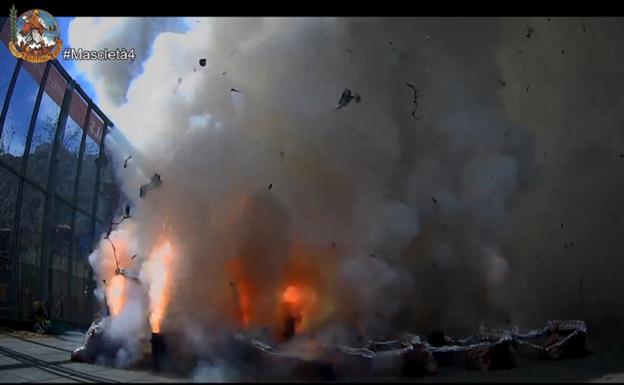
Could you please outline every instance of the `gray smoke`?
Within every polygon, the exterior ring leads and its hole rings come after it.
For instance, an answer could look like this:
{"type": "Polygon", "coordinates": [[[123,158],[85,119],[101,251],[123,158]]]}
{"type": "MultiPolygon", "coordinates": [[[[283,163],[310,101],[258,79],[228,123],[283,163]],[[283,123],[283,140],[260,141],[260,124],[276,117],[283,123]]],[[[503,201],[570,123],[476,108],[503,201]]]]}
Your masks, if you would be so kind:
{"type": "MultiPolygon", "coordinates": [[[[107,144],[118,160],[132,154],[135,165],[125,170],[119,161],[114,165],[124,193],[134,201],[133,219],[121,225],[115,234],[129,244],[120,263],[138,275],[160,236],[168,236],[177,247],[170,301],[162,329],[192,332],[209,342],[236,331],[245,311],[252,329],[280,329],[284,321],[280,308],[285,289],[294,284],[304,293],[310,329],[329,339],[351,340],[356,333],[371,338],[390,338],[401,332],[440,329],[467,333],[481,323],[528,322],[542,324],[546,316],[541,287],[558,275],[529,261],[547,235],[538,234],[538,227],[558,226],[559,218],[546,221],[530,196],[541,188],[539,151],[548,143],[540,132],[551,127],[540,119],[559,119],[568,107],[544,90],[549,79],[529,75],[551,67],[524,67],[517,62],[529,54],[545,56],[550,45],[537,39],[556,39],[557,35],[535,26],[535,35],[528,39],[520,21],[491,19],[211,19],[191,20],[189,32],[155,34],[150,57],[143,64],[143,71],[123,90],[128,102],[109,113],[132,146],[112,134],[107,144]],[[163,187],[150,192],[145,200],[138,199],[138,188],[156,171],[163,177],[163,187]],[[333,110],[345,87],[361,95],[363,101],[333,110]],[[531,81],[530,92],[545,92],[540,101],[517,99],[531,81]],[[414,92],[406,83],[418,88],[417,110],[412,117],[414,92]],[[526,101],[541,113],[536,115],[522,109],[526,101]],[[524,307],[527,298],[536,304],[534,308],[524,307]],[[208,60],[205,68],[198,65],[200,57],[208,60]],[[246,306],[243,293],[250,297],[246,306]]],[[[112,274],[105,240],[91,258],[95,271],[102,277],[112,274]]],[[[568,311],[554,317],[582,315],[568,311]]],[[[578,240],[574,247],[591,249],[578,240]]],[[[567,119],[560,126],[579,124],[567,119]]],[[[586,161],[592,152],[580,151],[586,161]]],[[[549,210],[557,209],[553,196],[549,210]]]]}

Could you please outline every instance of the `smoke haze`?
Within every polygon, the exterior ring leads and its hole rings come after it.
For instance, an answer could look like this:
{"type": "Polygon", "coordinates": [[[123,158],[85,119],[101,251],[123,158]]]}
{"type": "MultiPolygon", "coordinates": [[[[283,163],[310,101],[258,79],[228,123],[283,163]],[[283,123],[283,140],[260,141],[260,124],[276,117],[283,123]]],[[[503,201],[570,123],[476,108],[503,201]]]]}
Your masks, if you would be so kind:
{"type": "MultiPolygon", "coordinates": [[[[618,126],[607,118],[621,117],[619,102],[602,95],[611,75],[622,78],[609,44],[594,41],[615,41],[624,31],[621,25],[610,21],[559,19],[425,19],[226,18],[184,20],[185,31],[176,30],[177,22],[163,23],[139,37],[142,56],[130,70],[124,63],[85,63],[84,71],[95,79],[116,127],[107,139],[121,187],[133,204],[133,218],[117,227],[120,264],[138,276],[154,247],[166,237],[178,248],[171,271],[173,286],[162,329],[180,330],[212,340],[236,330],[244,312],[251,327],[282,327],[281,301],[287,286],[298,285],[309,313],[306,320],[324,338],[350,340],[358,334],[373,338],[392,338],[401,332],[439,329],[467,333],[483,322],[499,325],[509,322],[532,328],[550,318],[585,318],[593,320],[620,315],[607,288],[618,286],[614,229],[598,235],[620,185],[615,173],[624,163],[609,132],[618,126]],[[161,175],[164,184],[141,201],[137,192],[155,171],[161,175]],[[339,110],[333,110],[345,87],[363,97],[339,110]],[[135,166],[124,169],[121,162],[132,154],[135,166]],[[596,74],[591,66],[598,61],[609,67],[596,74]],[[583,294],[578,289],[580,271],[585,272],[583,294]],[[418,89],[416,104],[408,82],[418,89]],[[527,23],[534,27],[534,35],[527,37],[527,23]]],[[[99,278],[110,279],[115,270],[108,241],[102,240],[90,260],[99,278]]],[[[70,43],[85,32],[95,21],[82,17],[71,24],[70,43]]],[[[110,48],[128,46],[121,33],[101,42],[110,48]]],[[[202,365],[196,376],[221,379],[217,369],[202,365]]],[[[143,321],[147,307],[141,301],[134,314],[143,321]]],[[[132,19],[120,19],[116,29],[129,29],[132,19]]],[[[621,221],[619,207],[609,218],[621,221]]]]}

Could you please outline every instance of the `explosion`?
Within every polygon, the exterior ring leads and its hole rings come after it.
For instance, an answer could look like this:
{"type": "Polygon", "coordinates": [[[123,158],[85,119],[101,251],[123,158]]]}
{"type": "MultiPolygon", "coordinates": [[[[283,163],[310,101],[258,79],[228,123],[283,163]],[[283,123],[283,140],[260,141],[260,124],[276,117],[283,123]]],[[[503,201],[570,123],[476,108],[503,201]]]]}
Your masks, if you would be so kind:
{"type": "Polygon", "coordinates": [[[316,292],[311,287],[301,287],[294,285],[288,285],[282,294],[282,304],[285,312],[284,317],[285,322],[284,326],[283,337],[288,338],[296,334],[299,334],[309,329],[310,325],[310,314],[316,310],[318,299],[316,292]]]}
{"type": "Polygon", "coordinates": [[[126,299],[126,295],[125,291],[126,285],[126,279],[123,275],[119,274],[115,274],[110,280],[106,292],[106,296],[108,303],[109,308],[112,316],[116,316],[120,314],[123,309],[126,299]]]}
{"type": "MultiPolygon", "coordinates": [[[[404,21],[368,28],[366,23],[347,19],[218,19],[193,22],[186,33],[159,33],[142,64],[110,115],[119,127],[106,136],[106,146],[117,159],[133,158],[127,169],[117,163],[115,171],[123,193],[133,208],[133,217],[117,228],[118,235],[132,245],[117,248],[120,264],[139,276],[147,301],[124,299],[124,277],[113,277],[106,288],[114,318],[134,304],[127,317],[146,323],[153,333],[182,335],[179,349],[218,359],[226,349],[211,346],[234,334],[279,336],[280,341],[316,338],[340,343],[395,337],[398,333],[432,325],[472,326],[495,307],[504,319],[510,302],[493,297],[484,301],[484,291],[502,292],[508,279],[487,280],[488,268],[483,249],[491,246],[505,256],[507,212],[514,195],[524,153],[517,155],[524,139],[518,134],[507,139],[503,130],[509,123],[501,111],[473,109],[476,90],[484,89],[480,80],[451,56],[444,56],[445,70],[431,72],[420,62],[421,54],[440,55],[438,49],[429,48],[401,29],[404,21]],[[362,99],[335,111],[335,103],[347,86],[362,99]],[[162,185],[140,196],[141,188],[155,172],[162,177],[162,185]],[[405,86],[406,80],[419,89],[418,120],[413,116],[413,90],[405,86]],[[161,224],[167,215],[175,226],[163,237],[161,224]],[[391,48],[378,42],[395,40],[396,35],[406,41],[391,48]],[[418,46],[412,55],[394,51],[418,46]],[[204,57],[206,66],[196,65],[204,57]],[[121,130],[127,138],[116,137],[121,130]]],[[[103,242],[91,261],[98,278],[110,277],[110,258],[103,242]]],[[[129,345],[140,326],[124,329],[129,345]]],[[[114,63],[104,63],[98,70],[111,75],[114,63]]],[[[493,68],[486,68],[483,76],[491,76],[493,68]]],[[[461,55],[455,49],[444,54],[461,55]]]]}
{"type": "Polygon", "coordinates": [[[161,324],[171,297],[171,271],[174,254],[173,248],[170,241],[164,241],[159,245],[150,253],[149,258],[144,267],[145,275],[149,284],[149,307],[150,311],[149,322],[153,333],[160,333],[161,324]]]}

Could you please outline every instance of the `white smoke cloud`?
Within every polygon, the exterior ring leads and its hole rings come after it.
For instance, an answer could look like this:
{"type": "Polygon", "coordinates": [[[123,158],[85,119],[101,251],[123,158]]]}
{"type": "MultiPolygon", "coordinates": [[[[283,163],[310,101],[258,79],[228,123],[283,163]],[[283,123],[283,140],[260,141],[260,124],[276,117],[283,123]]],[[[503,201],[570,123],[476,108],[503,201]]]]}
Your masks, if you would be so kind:
{"type": "MultiPolygon", "coordinates": [[[[457,36],[486,35],[497,28],[495,23],[476,28],[465,20],[434,22],[428,20],[270,19],[191,19],[189,30],[181,34],[164,27],[141,40],[144,46],[151,45],[151,55],[142,62],[142,70],[115,71],[103,63],[91,63],[85,69],[104,96],[106,111],[133,146],[114,133],[106,144],[119,160],[131,154],[136,162],[129,170],[114,162],[123,192],[134,202],[133,219],[119,227],[119,237],[130,242],[120,263],[137,271],[160,235],[167,233],[180,250],[175,273],[175,289],[165,322],[170,329],[199,328],[198,335],[231,332],[237,305],[236,293],[247,290],[253,294],[249,311],[252,326],[282,327],[278,307],[284,286],[293,282],[314,287],[321,301],[316,318],[326,326],[336,322],[370,336],[387,337],[413,326],[415,318],[427,313],[434,322],[469,323],[491,315],[490,306],[505,314],[505,305],[495,299],[483,307],[482,290],[489,290],[486,246],[504,250],[509,208],[521,168],[511,148],[521,145],[516,137],[505,138],[506,121],[501,106],[492,103],[478,104],[471,102],[484,94],[483,82],[496,68],[494,56],[488,66],[472,61],[476,55],[454,46],[457,36]],[[163,187],[150,192],[145,200],[138,199],[138,189],[154,171],[162,175],[163,187]],[[345,87],[363,96],[337,112],[333,108],[345,87]],[[418,121],[412,117],[412,91],[405,82],[419,85],[418,121]],[[425,29],[438,39],[436,46],[426,45],[425,29]],[[443,299],[434,303],[420,301],[425,295],[443,299]],[[199,66],[199,58],[206,58],[206,67],[199,66]],[[124,94],[128,101],[116,107],[124,94]],[[426,62],[436,63],[433,71],[426,62]]],[[[106,255],[95,252],[90,261],[100,277],[112,274],[106,255]]],[[[94,42],[102,26],[92,20],[77,19],[72,35],[95,27],[94,42]]],[[[115,31],[128,31],[134,19],[109,21],[115,31]]]]}
{"type": "Polygon", "coordinates": [[[115,49],[134,49],[136,57],[134,61],[79,61],[75,64],[78,70],[84,72],[87,77],[93,85],[98,95],[102,97],[102,107],[107,109],[121,105],[126,101],[126,92],[133,78],[137,76],[141,71],[143,63],[148,59],[154,39],[164,31],[171,31],[182,32],[187,28],[184,20],[172,18],[150,18],[136,17],[132,18],[110,17],[76,17],[70,22],[68,32],[69,46],[88,50],[115,49]]]}

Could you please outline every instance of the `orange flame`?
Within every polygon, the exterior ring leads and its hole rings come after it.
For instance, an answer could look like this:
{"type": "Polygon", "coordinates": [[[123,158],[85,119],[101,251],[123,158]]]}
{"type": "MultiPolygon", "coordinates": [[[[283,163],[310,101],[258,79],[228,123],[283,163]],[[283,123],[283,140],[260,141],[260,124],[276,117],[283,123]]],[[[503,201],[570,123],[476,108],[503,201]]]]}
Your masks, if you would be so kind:
{"type": "Polygon", "coordinates": [[[308,329],[310,325],[310,315],[316,310],[318,302],[318,297],[316,291],[312,288],[307,286],[303,287],[294,285],[288,285],[282,294],[282,303],[285,307],[287,314],[285,315],[295,321],[294,328],[295,326],[294,332],[298,334],[308,329]]]}
{"type": "Polygon", "coordinates": [[[106,289],[106,297],[111,314],[114,316],[118,315],[123,309],[126,300],[125,295],[125,291],[126,281],[124,276],[117,274],[110,279],[110,282],[106,289]]]}
{"type": "Polygon", "coordinates": [[[173,249],[170,242],[166,241],[153,250],[150,254],[146,268],[146,272],[150,283],[149,289],[150,309],[150,315],[149,319],[152,332],[159,333],[164,315],[170,299],[171,274],[170,270],[173,257],[173,249]]]}
{"type": "Polygon", "coordinates": [[[238,307],[238,316],[243,328],[245,329],[249,328],[251,320],[251,307],[252,305],[250,292],[251,292],[248,282],[247,275],[244,269],[240,257],[231,261],[229,266],[231,274],[233,275],[234,281],[232,284],[238,307]]]}

